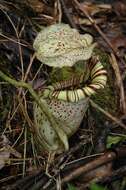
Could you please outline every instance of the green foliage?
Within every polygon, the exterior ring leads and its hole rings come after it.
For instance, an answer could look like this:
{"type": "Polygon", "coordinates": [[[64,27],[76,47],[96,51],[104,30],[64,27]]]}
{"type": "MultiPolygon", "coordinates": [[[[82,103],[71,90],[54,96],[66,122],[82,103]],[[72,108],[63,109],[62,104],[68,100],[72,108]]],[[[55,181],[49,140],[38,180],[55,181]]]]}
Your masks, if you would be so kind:
{"type": "Polygon", "coordinates": [[[90,190],[109,190],[105,187],[103,187],[94,183],[93,182],[90,186],[90,190]]]}
{"type": "Polygon", "coordinates": [[[71,184],[68,184],[68,186],[67,190],[77,190],[77,188],[71,184]]]}
{"type": "Polygon", "coordinates": [[[107,148],[111,148],[112,146],[113,145],[117,144],[125,140],[126,140],[126,136],[114,136],[110,135],[109,137],[108,135],[107,142],[107,148]]]}

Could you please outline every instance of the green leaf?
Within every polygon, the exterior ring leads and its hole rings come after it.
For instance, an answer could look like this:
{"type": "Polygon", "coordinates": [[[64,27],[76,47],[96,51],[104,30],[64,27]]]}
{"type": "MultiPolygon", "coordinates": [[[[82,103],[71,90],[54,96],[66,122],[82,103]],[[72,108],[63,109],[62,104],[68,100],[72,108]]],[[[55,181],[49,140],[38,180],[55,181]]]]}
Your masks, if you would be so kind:
{"type": "Polygon", "coordinates": [[[68,184],[68,189],[66,190],[77,190],[77,188],[71,184],[68,184]]]}
{"type": "Polygon", "coordinates": [[[94,183],[93,182],[90,186],[90,190],[109,190],[105,187],[103,187],[94,183]]]}
{"type": "Polygon", "coordinates": [[[114,136],[110,135],[109,137],[108,135],[107,142],[107,148],[111,148],[111,146],[117,144],[122,141],[126,140],[126,137],[124,136],[114,136]]]}

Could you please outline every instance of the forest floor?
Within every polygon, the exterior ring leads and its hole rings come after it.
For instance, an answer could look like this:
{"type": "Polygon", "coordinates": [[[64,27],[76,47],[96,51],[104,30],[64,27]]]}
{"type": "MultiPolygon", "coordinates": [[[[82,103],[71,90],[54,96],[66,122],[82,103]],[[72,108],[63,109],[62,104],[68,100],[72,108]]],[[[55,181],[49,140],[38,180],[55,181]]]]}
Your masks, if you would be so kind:
{"type": "Polygon", "coordinates": [[[9,0],[0,0],[0,190],[38,190],[42,189],[49,190],[87,190],[126,190],[126,109],[126,100],[125,96],[126,92],[126,0],[120,0],[103,1],[93,0],[88,1],[66,0],[9,0]],[[34,96],[29,89],[29,87],[37,93],[45,84],[49,77],[51,70],[49,67],[41,63],[35,56],[33,45],[34,40],[40,30],[48,26],[60,22],[68,24],[73,28],[76,28],[81,34],[88,33],[93,36],[94,40],[98,46],[96,52],[100,55],[100,59],[107,71],[107,86],[97,94],[91,97],[89,107],[78,130],[69,140],[69,151],[56,155],[50,163],[50,154],[43,151],[38,151],[35,144],[34,137],[34,127],[33,108],[34,96]]]}

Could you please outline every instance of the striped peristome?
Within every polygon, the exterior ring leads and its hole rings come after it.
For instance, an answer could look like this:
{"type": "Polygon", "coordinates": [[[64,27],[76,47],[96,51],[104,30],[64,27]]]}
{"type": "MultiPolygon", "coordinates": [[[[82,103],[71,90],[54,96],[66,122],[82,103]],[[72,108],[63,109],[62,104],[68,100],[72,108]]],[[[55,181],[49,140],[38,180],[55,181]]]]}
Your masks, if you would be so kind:
{"type": "Polygon", "coordinates": [[[56,83],[51,86],[48,87],[48,96],[46,90],[46,96],[55,98],[56,99],[71,102],[77,102],[96,93],[96,91],[100,89],[100,88],[104,88],[105,84],[106,86],[107,77],[107,73],[97,56],[96,56],[92,58],[89,63],[88,66],[90,73],[90,77],[89,75],[90,80],[89,84],[84,84],[86,85],[81,88],[75,89],[74,86],[77,85],[80,79],[81,78],[73,78],[70,80],[59,82],[56,83]],[[71,85],[73,89],[69,90],[68,88],[68,90],[65,88],[71,87],[71,85]]]}

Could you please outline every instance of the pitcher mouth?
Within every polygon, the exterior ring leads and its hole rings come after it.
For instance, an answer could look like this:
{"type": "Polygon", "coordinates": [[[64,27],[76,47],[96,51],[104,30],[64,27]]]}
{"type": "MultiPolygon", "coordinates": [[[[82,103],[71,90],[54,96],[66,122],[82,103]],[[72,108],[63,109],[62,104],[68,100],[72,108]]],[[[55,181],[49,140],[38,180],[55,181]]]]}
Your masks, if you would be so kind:
{"type": "MultiPolygon", "coordinates": [[[[73,80],[68,80],[61,82],[54,83],[52,86],[48,86],[47,88],[48,89],[44,91],[44,96],[46,97],[53,98],[65,101],[72,102],[77,102],[96,93],[100,88],[104,88],[106,84],[107,80],[107,73],[103,66],[99,60],[98,57],[93,57],[89,63],[88,68],[89,66],[90,73],[89,77],[87,81],[82,81],[81,85],[79,82],[79,87],[77,86],[78,84],[78,79],[76,78],[73,80]]],[[[80,83],[80,78],[79,81],[80,83]]]]}

